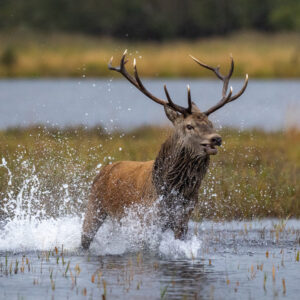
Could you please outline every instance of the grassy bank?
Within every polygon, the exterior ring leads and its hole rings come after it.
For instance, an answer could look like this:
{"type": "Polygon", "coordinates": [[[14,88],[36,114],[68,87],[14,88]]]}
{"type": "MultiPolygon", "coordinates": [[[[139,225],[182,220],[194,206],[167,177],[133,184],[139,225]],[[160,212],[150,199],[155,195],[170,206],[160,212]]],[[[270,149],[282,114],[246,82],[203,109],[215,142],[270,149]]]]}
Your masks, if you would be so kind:
{"type": "Polygon", "coordinates": [[[141,75],[148,77],[201,77],[213,75],[199,67],[187,56],[191,54],[212,65],[220,65],[227,69],[229,62],[229,54],[232,53],[236,62],[235,76],[243,77],[247,72],[251,78],[293,78],[300,77],[300,34],[275,34],[241,33],[224,37],[205,38],[194,41],[173,41],[161,43],[147,42],[137,43],[85,36],[57,34],[36,34],[25,32],[14,32],[10,33],[0,33],[0,77],[74,77],[115,76],[107,68],[107,63],[111,56],[115,57],[116,64],[124,49],[128,48],[131,58],[137,58],[141,75]]]}
{"type": "MultiPolygon", "coordinates": [[[[25,129],[12,129],[0,132],[0,149],[2,164],[0,168],[0,197],[2,204],[0,211],[9,198],[14,199],[18,197],[27,201],[31,197],[37,199],[30,204],[39,206],[41,202],[45,203],[51,213],[58,215],[61,211],[59,209],[62,199],[70,199],[65,209],[72,211],[81,211],[85,206],[90,184],[100,166],[116,160],[147,160],[154,159],[159,149],[161,144],[168,134],[168,128],[140,128],[124,134],[116,132],[111,135],[104,132],[100,127],[88,130],[81,128],[71,128],[62,130],[54,129],[44,129],[36,127],[25,129]],[[7,164],[3,163],[3,157],[7,164]],[[11,185],[7,185],[11,179],[11,185]]],[[[200,219],[204,217],[216,219],[225,219],[263,217],[300,217],[300,131],[269,133],[258,131],[251,131],[239,132],[235,130],[225,129],[221,133],[225,142],[218,155],[213,157],[209,172],[205,178],[200,193],[200,201],[194,217],[200,219]]]]}

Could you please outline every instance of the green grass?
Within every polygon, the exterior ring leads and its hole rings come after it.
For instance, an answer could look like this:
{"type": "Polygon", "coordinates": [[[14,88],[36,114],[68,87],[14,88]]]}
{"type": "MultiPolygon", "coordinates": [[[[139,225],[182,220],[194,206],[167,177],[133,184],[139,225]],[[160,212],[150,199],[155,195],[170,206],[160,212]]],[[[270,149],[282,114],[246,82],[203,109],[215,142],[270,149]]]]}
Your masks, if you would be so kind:
{"type": "Polygon", "coordinates": [[[193,41],[167,41],[162,43],[152,42],[132,42],[125,40],[114,40],[109,38],[64,34],[60,33],[52,34],[25,32],[0,32],[0,77],[73,77],[118,76],[108,71],[107,64],[111,56],[115,57],[114,63],[117,63],[124,50],[128,47],[130,59],[136,58],[142,76],[151,77],[203,77],[212,76],[210,72],[199,67],[187,56],[191,54],[208,63],[214,65],[220,64],[226,70],[229,66],[229,54],[232,53],[236,63],[235,76],[244,77],[247,72],[251,78],[295,78],[300,77],[300,35],[296,33],[265,34],[249,32],[243,32],[223,37],[204,38],[193,41]]]}
{"type": "MultiPolygon", "coordinates": [[[[24,207],[29,204],[25,201],[32,196],[36,199],[31,203],[32,207],[38,207],[42,204],[49,213],[56,216],[62,213],[79,213],[83,211],[91,182],[96,173],[100,163],[104,165],[111,161],[126,160],[149,160],[154,159],[162,143],[166,138],[170,129],[153,127],[139,128],[126,133],[115,132],[110,135],[104,132],[100,126],[91,129],[77,128],[53,129],[38,127],[20,129],[16,128],[0,131],[0,163],[4,157],[12,174],[12,185],[8,186],[9,174],[6,168],[0,166],[0,197],[1,201],[0,214],[5,204],[9,202],[9,198],[14,199],[21,193],[24,207]],[[67,183],[70,202],[66,205],[64,201],[67,195],[64,187],[67,183]],[[30,179],[23,191],[24,181],[30,179]]],[[[218,155],[212,157],[209,172],[206,176],[200,191],[199,204],[193,216],[197,219],[205,218],[220,219],[234,219],[258,217],[300,217],[300,131],[293,131],[268,133],[257,130],[239,132],[232,129],[223,129],[220,133],[226,143],[221,148],[218,155]]]]}

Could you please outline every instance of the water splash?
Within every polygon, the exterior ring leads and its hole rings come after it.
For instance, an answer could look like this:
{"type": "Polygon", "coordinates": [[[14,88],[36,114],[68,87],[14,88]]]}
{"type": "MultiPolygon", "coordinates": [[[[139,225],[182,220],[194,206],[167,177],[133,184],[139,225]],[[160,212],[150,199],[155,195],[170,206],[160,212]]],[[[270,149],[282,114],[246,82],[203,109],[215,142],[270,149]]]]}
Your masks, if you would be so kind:
{"type": "MultiPolygon", "coordinates": [[[[45,179],[37,169],[36,165],[29,160],[19,157],[21,171],[19,176],[14,176],[4,158],[0,167],[5,168],[9,176],[5,195],[2,200],[2,209],[0,231],[0,251],[11,251],[15,252],[32,251],[46,251],[63,245],[65,250],[72,251],[80,250],[84,206],[82,204],[88,197],[88,188],[84,189],[81,199],[72,193],[72,187],[81,179],[71,176],[73,181],[67,180],[67,176],[63,182],[56,186],[54,190],[49,189],[49,185],[45,184],[45,179]]],[[[155,222],[156,206],[148,208],[137,206],[127,210],[125,215],[119,222],[108,218],[99,230],[90,248],[91,253],[97,255],[119,255],[130,252],[136,252],[146,250],[169,257],[181,257],[192,258],[197,257],[201,247],[201,240],[197,237],[190,234],[186,241],[175,240],[173,232],[169,231],[162,233],[159,225],[155,222]]]]}
{"type": "Polygon", "coordinates": [[[10,170],[7,165],[7,163],[4,157],[2,159],[2,164],[1,162],[0,167],[2,167],[6,169],[9,176],[9,179],[7,184],[9,185],[7,186],[11,186],[12,184],[12,174],[10,170]]]}
{"type": "Polygon", "coordinates": [[[77,249],[80,245],[81,221],[79,217],[64,217],[57,219],[49,218],[51,219],[38,219],[33,217],[30,219],[19,219],[15,218],[7,222],[4,227],[0,229],[0,251],[11,251],[15,252],[32,251],[48,251],[55,248],[53,247],[64,245],[68,250],[73,251],[77,249]]]}
{"type": "MultiPolygon", "coordinates": [[[[30,220],[31,218],[44,219],[51,217],[55,217],[70,215],[80,215],[82,203],[87,193],[87,189],[82,188],[81,192],[74,193],[73,190],[78,191],[78,181],[81,179],[74,176],[70,176],[66,175],[63,182],[55,185],[52,183],[44,169],[48,167],[41,168],[37,170],[36,165],[28,159],[23,160],[20,156],[17,160],[13,160],[17,165],[18,174],[16,175],[9,169],[8,164],[4,157],[0,166],[6,169],[9,176],[6,190],[0,194],[1,205],[0,208],[0,220],[2,223],[13,219],[22,220],[30,220]]],[[[55,168],[51,169],[55,172],[55,168]]]]}

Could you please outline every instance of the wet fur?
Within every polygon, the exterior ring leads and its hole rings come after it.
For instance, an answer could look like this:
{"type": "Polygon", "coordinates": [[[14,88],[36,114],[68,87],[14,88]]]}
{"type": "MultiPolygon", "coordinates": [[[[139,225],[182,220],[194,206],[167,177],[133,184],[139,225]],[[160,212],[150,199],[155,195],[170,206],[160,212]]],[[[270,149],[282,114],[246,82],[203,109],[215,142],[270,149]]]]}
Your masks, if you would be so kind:
{"type": "Polygon", "coordinates": [[[107,216],[115,218],[120,218],[125,214],[125,209],[138,204],[150,207],[158,200],[159,221],[164,231],[169,228],[173,230],[176,238],[183,238],[187,231],[188,222],[191,214],[198,200],[198,191],[202,180],[206,173],[209,163],[209,156],[204,154],[198,155],[192,149],[185,146],[180,137],[175,131],[166,141],[162,146],[158,155],[155,161],[141,162],[124,161],[105,166],[97,176],[93,183],[90,198],[88,204],[83,226],[82,241],[82,247],[88,248],[96,233],[107,216]]]}

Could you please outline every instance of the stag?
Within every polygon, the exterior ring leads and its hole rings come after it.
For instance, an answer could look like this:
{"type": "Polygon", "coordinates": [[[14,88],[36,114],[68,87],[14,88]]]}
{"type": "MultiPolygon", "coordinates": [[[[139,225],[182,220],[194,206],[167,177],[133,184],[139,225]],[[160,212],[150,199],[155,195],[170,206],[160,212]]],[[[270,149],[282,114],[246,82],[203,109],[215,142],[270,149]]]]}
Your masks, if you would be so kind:
{"type": "Polygon", "coordinates": [[[130,74],[126,69],[125,64],[127,63],[125,51],[121,59],[119,67],[112,67],[112,57],[108,65],[109,69],[123,75],[126,79],[146,96],[158,104],[163,106],[166,116],[174,126],[173,132],[163,144],[155,160],[145,162],[127,161],[121,161],[105,166],[95,178],[93,182],[84,220],[81,240],[83,248],[88,249],[99,228],[107,216],[118,219],[124,215],[127,208],[134,207],[134,205],[150,206],[156,203],[158,207],[158,218],[163,230],[169,229],[173,230],[176,239],[183,239],[187,232],[189,219],[198,201],[199,188],[209,166],[210,156],[217,154],[217,146],[221,146],[222,140],[221,136],[217,134],[208,116],[225,105],[239,98],[245,91],[248,81],[247,74],[243,86],[239,92],[233,95],[232,87],[228,90],[229,81],[234,71],[234,62],[232,56],[230,69],[228,75],[221,75],[219,66],[215,68],[207,65],[192,56],[191,57],[196,63],[205,68],[214,72],[217,77],[223,82],[222,97],[220,101],[205,112],[201,112],[197,106],[192,100],[189,85],[187,89],[187,97],[188,107],[183,107],[173,102],[165,84],[164,89],[166,100],[158,98],[147,90],[139,77],[135,59],[133,63],[134,75],[130,74]]]}

